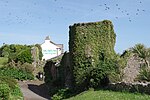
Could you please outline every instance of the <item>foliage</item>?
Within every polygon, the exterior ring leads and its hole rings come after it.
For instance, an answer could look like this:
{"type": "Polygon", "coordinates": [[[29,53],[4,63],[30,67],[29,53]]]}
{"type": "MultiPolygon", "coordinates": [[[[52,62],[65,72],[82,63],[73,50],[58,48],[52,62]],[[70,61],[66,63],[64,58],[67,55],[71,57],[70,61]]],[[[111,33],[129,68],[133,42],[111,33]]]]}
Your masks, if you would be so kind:
{"type": "Polygon", "coordinates": [[[0,98],[3,100],[9,100],[10,96],[10,89],[8,84],[4,83],[0,83],[0,98]]]}
{"type": "Polygon", "coordinates": [[[108,77],[113,73],[111,72],[117,72],[114,70],[118,68],[117,67],[115,63],[116,62],[111,61],[113,60],[107,61],[108,60],[104,61],[101,61],[97,66],[93,67],[86,67],[86,69],[80,69],[82,68],[78,69],[81,70],[80,73],[78,73],[76,77],[78,78],[76,79],[79,85],[80,85],[80,89],[84,87],[86,88],[90,88],[91,87],[96,88],[100,86],[104,86],[108,84],[110,80],[109,79],[108,77]]]}
{"type": "Polygon", "coordinates": [[[150,69],[148,68],[144,68],[146,67],[142,68],[141,69],[139,76],[138,74],[137,80],[144,81],[150,81],[150,69]]]}
{"type": "Polygon", "coordinates": [[[132,52],[137,54],[139,57],[144,59],[148,56],[150,56],[149,52],[148,52],[146,47],[142,44],[136,44],[132,49],[131,47],[132,52]]]}
{"type": "Polygon", "coordinates": [[[111,22],[112,21],[105,20],[101,22],[92,23],[88,23],[74,24],[75,25],[68,27],[70,28],[69,35],[69,46],[71,65],[73,68],[73,72],[75,80],[77,86],[81,86],[83,88],[89,86],[97,86],[97,80],[99,85],[99,81],[104,79],[106,78],[107,79],[110,74],[109,75],[107,74],[112,72],[110,71],[116,71],[111,69],[117,68],[115,64],[114,64],[116,57],[116,55],[114,49],[116,38],[116,34],[114,33],[113,26],[111,22]]]}
{"type": "Polygon", "coordinates": [[[34,46],[28,45],[29,46],[25,45],[12,44],[10,45],[7,44],[3,45],[0,49],[0,56],[3,57],[8,57],[9,58],[9,62],[13,61],[12,60],[16,62],[17,63],[19,61],[23,63],[28,62],[28,63],[32,63],[31,46],[32,47],[34,46]]]}
{"type": "Polygon", "coordinates": [[[25,63],[21,65],[20,68],[21,70],[27,72],[27,73],[31,73],[32,74],[34,70],[34,69],[33,65],[28,63],[25,63]]]}
{"type": "Polygon", "coordinates": [[[29,64],[33,63],[34,60],[34,65],[37,66],[41,66],[41,62],[39,61],[41,60],[43,55],[42,54],[42,50],[40,45],[39,44],[33,45],[24,45],[12,44],[10,45],[7,44],[3,45],[0,49],[0,57],[4,57],[4,56],[8,58],[8,62],[11,63],[15,62],[16,63],[21,62],[22,64],[25,63],[31,63],[29,64]]]}
{"type": "Polygon", "coordinates": [[[1,68],[0,69],[0,75],[3,76],[8,76],[12,78],[14,78],[20,80],[30,80],[34,79],[34,76],[30,73],[27,72],[20,69],[8,67],[3,67],[1,68]]]}
{"type": "Polygon", "coordinates": [[[28,73],[29,74],[33,74],[34,69],[35,69],[33,65],[28,63],[23,63],[23,64],[20,62],[15,63],[14,61],[10,62],[6,65],[6,67],[15,68],[24,72],[28,73]]]}
{"type": "Polygon", "coordinates": [[[3,57],[8,57],[11,51],[9,47],[9,45],[5,44],[7,45],[3,45],[0,49],[0,56],[3,57]]]}
{"type": "Polygon", "coordinates": [[[115,67],[114,71],[111,72],[109,76],[110,81],[114,83],[122,81],[122,80],[124,76],[124,69],[127,65],[128,60],[132,53],[128,50],[126,50],[122,53],[124,54],[119,55],[121,54],[117,54],[115,58],[116,58],[115,61],[116,69],[115,67]]]}
{"type": "Polygon", "coordinates": [[[15,86],[17,83],[14,79],[7,76],[0,76],[0,83],[3,83],[4,82],[8,84],[11,89],[15,89],[15,86]]]}
{"type": "Polygon", "coordinates": [[[137,77],[137,80],[142,81],[150,81],[150,63],[149,65],[150,61],[150,48],[147,48],[145,45],[141,44],[137,44],[129,50],[133,51],[131,52],[133,53],[139,57],[140,59],[141,57],[141,59],[144,63],[141,67],[140,73],[137,77]]]}
{"type": "Polygon", "coordinates": [[[89,90],[90,91],[86,91],[79,94],[75,96],[65,100],[149,100],[150,98],[150,96],[149,95],[141,94],[130,93],[124,92],[117,92],[102,90],[95,91],[89,90]]]}
{"type": "Polygon", "coordinates": [[[35,46],[30,49],[32,49],[31,52],[33,60],[34,61],[38,61],[39,59],[39,51],[38,47],[35,46]]]}
{"type": "Polygon", "coordinates": [[[15,96],[19,96],[22,97],[22,93],[20,89],[19,85],[16,85],[14,89],[11,90],[11,95],[15,96]]]}
{"type": "Polygon", "coordinates": [[[8,100],[14,97],[16,97],[19,98],[17,97],[22,98],[22,94],[20,89],[16,81],[13,79],[9,77],[4,76],[0,76],[0,97],[4,99],[4,100],[8,100]]]}
{"type": "Polygon", "coordinates": [[[0,57],[0,67],[1,67],[5,66],[8,62],[8,58],[2,57],[0,57]]]}
{"type": "Polygon", "coordinates": [[[150,48],[146,48],[146,46],[142,44],[136,44],[132,49],[131,47],[131,51],[138,56],[143,59],[147,67],[150,67],[149,65],[150,53],[150,48]]]}
{"type": "Polygon", "coordinates": [[[33,59],[32,61],[31,49],[27,49],[20,51],[18,54],[16,59],[18,59],[16,60],[21,62],[22,63],[26,63],[24,62],[31,63],[32,63],[33,59]]]}
{"type": "Polygon", "coordinates": [[[41,48],[40,44],[35,44],[36,48],[37,47],[39,51],[38,55],[39,53],[39,59],[42,60],[42,56],[43,56],[42,52],[42,48],[41,48]]]}
{"type": "Polygon", "coordinates": [[[128,58],[131,56],[132,52],[130,50],[126,50],[120,55],[119,54],[117,60],[118,58],[118,63],[121,69],[124,69],[126,66],[128,58]]]}
{"type": "Polygon", "coordinates": [[[67,88],[63,89],[58,90],[58,92],[52,96],[54,97],[50,98],[53,100],[61,100],[69,97],[71,93],[70,92],[69,88],[67,88]]]}

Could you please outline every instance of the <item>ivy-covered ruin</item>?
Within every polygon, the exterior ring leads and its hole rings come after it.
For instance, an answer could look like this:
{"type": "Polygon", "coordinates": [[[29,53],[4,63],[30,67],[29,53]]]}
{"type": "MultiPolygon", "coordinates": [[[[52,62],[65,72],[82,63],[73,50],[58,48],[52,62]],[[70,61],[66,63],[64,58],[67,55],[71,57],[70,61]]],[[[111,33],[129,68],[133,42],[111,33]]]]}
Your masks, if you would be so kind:
{"type": "Polygon", "coordinates": [[[73,67],[73,72],[76,85],[83,86],[89,86],[94,84],[95,86],[99,85],[99,81],[101,80],[109,81],[108,77],[107,77],[110,71],[111,72],[113,70],[118,70],[116,64],[115,66],[116,57],[115,59],[116,55],[114,49],[115,44],[116,40],[116,35],[114,31],[112,22],[108,20],[103,20],[105,21],[86,23],[81,23],[75,24],[69,27],[70,28],[69,35],[69,48],[71,65],[69,65],[73,67]]]}
{"type": "Polygon", "coordinates": [[[69,27],[70,28],[69,33],[69,53],[65,53],[62,58],[57,65],[58,61],[59,60],[53,61],[55,60],[48,61],[45,67],[49,68],[50,69],[46,71],[49,71],[48,76],[45,71],[45,75],[46,80],[50,80],[49,82],[54,85],[52,86],[55,87],[68,87],[77,90],[84,90],[90,87],[92,87],[96,88],[103,85],[107,85],[110,81],[113,82],[117,80],[118,82],[120,75],[119,65],[117,56],[114,50],[114,48],[116,40],[116,35],[114,32],[112,22],[108,20],[105,20],[100,22],[85,23],[81,23],[75,24],[69,27]],[[60,84],[58,85],[55,84],[59,82],[60,84]],[[52,62],[52,65],[48,64],[52,62]],[[53,69],[57,69],[54,72],[53,69]]]}

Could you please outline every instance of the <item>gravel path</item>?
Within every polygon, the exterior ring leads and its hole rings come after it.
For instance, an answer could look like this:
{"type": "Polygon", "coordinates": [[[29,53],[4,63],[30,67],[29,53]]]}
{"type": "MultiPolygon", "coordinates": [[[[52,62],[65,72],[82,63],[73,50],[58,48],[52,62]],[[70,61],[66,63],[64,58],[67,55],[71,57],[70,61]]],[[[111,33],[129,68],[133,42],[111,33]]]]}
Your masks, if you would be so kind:
{"type": "Polygon", "coordinates": [[[50,100],[50,95],[48,95],[48,89],[44,83],[45,82],[39,81],[24,81],[26,82],[19,81],[19,84],[24,97],[24,100],[50,100]]]}

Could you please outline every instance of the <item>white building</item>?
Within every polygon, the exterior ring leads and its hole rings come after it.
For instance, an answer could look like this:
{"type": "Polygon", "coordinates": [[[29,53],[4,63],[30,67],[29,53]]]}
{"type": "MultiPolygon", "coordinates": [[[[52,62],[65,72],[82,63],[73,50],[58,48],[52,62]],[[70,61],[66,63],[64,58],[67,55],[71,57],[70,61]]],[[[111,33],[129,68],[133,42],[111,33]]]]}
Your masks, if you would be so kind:
{"type": "Polygon", "coordinates": [[[41,43],[42,53],[43,55],[42,60],[47,60],[53,58],[62,54],[63,52],[63,44],[56,44],[51,41],[50,40],[49,36],[47,36],[44,43],[42,45],[41,43]]]}

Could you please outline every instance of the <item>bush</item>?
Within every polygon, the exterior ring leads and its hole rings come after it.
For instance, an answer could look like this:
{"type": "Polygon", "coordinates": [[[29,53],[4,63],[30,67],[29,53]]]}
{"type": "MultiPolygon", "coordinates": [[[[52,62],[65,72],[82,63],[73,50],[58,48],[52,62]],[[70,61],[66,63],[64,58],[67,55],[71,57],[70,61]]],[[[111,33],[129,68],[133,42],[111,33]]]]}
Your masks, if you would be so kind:
{"type": "Polygon", "coordinates": [[[80,90],[82,87],[82,89],[95,88],[102,86],[108,86],[106,85],[110,82],[110,78],[109,75],[110,77],[112,73],[116,73],[117,71],[114,69],[118,69],[116,65],[116,62],[112,60],[108,60],[110,61],[102,61],[95,67],[86,67],[86,69],[80,70],[82,73],[78,73],[77,77],[76,75],[78,83],[80,87],[79,86],[80,90]]]}
{"type": "Polygon", "coordinates": [[[0,65],[6,65],[8,62],[8,58],[2,57],[0,57],[0,65]]]}
{"type": "Polygon", "coordinates": [[[140,74],[138,76],[138,80],[141,81],[150,81],[150,69],[148,68],[141,68],[140,74]]]}
{"type": "Polygon", "coordinates": [[[8,84],[4,83],[0,83],[0,98],[3,100],[9,100],[10,96],[10,89],[8,84]]]}
{"type": "Polygon", "coordinates": [[[33,74],[34,69],[33,65],[28,63],[23,63],[23,65],[20,61],[16,63],[13,61],[11,62],[9,62],[8,65],[9,68],[14,68],[21,71],[29,74],[33,74]]]}
{"type": "Polygon", "coordinates": [[[34,69],[33,65],[28,63],[25,63],[21,65],[20,69],[28,73],[31,73],[32,74],[34,70],[34,69]]]}
{"type": "Polygon", "coordinates": [[[70,92],[69,88],[66,88],[58,90],[58,92],[57,93],[53,95],[51,99],[54,100],[61,100],[66,98],[70,96],[70,92]]]}
{"type": "Polygon", "coordinates": [[[0,98],[3,98],[5,100],[9,100],[10,97],[22,97],[22,94],[20,89],[16,81],[16,80],[13,79],[9,77],[4,76],[0,76],[0,98]]]}
{"type": "Polygon", "coordinates": [[[11,95],[16,96],[22,96],[22,93],[19,86],[17,84],[14,89],[11,90],[11,95]]]}
{"type": "Polygon", "coordinates": [[[33,46],[21,45],[17,45],[13,44],[9,45],[5,44],[7,45],[3,45],[0,49],[0,57],[8,57],[9,58],[9,62],[13,61],[12,60],[16,62],[17,63],[19,61],[23,63],[28,62],[28,63],[32,63],[32,62],[31,47],[33,46]]]}
{"type": "Polygon", "coordinates": [[[32,60],[31,49],[26,49],[22,51],[19,52],[21,53],[18,53],[17,58],[16,57],[17,61],[20,61],[22,63],[26,63],[24,62],[31,63],[32,63],[33,59],[32,60]]]}
{"type": "Polygon", "coordinates": [[[3,76],[8,76],[15,79],[22,80],[30,80],[34,79],[34,76],[32,74],[22,70],[15,68],[6,67],[2,67],[1,69],[0,67],[0,75],[3,76]]]}
{"type": "Polygon", "coordinates": [[[3,83],[4,82],[8,84],[10,88],[11,89],[15,89],[15,86],[17,83],[14,79],[7,76],[0,76],[0,83],[3,83]]]}

